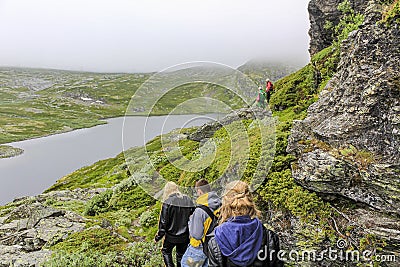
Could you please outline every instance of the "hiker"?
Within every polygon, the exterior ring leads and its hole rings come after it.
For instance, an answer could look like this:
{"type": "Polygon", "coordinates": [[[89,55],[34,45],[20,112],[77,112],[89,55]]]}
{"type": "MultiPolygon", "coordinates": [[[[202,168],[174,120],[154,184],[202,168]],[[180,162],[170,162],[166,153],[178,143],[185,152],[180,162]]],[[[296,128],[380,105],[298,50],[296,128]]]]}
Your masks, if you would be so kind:
{"type": "Polygon", "coordinates": [[[181,263],[183,267],[208,267],[208,261],[203,249],[203,244],[206,234],[209,233],[210,227],[216,219],[209,216],[217,213],[221,205],[221,201],[216,192],[212,191],[210,185],[204,178],[196,182],[195,187],[198,197],[196,202],[197,206],[189,221],[189,225],[190,243],[182,259],[181,263]]]}
{"type": "Polygon", "coordinates": [[[187,223],[191,214],[194,210],[194,202],[187,196],[182,194],[179,190],[178,186],[173,182],[167,182],[164,188],[163,197],[163,205],[160,214],[158,231],[155,237],[155,242],[159,241],[164,237],[163,245],[161,250],[165,266],[170,267],[175,267],[173,260],[172,253],[173,248],[176,247],[176,258],[177,266],[180,267],[180,263],[189,243],[189,231],[187,223]]]}
{"type": "Polygon", "coordinates": [[[273,88],[273,84],[267,77],[266,82],[266,87],[265,91],[266,93],[266,97],[267,103],[269,103],[271,94],[273,89],[275,88],[273,88]]]}
{"type": "Polygon", "coordinates": [[[257,89],[259,89],[259,92],[256,100],[257,104],[256,102],[257,107],[259,107],[265,109],[266,105],[266,99],[265,92],[261,86],[257,89]]]}
{"type": "Polygon", "coordinates": [[[279,244],[278,236],[273,232],[266,229],[258,218],[260,216],[260,212],[256,207],[251,194],[248,184],[242,181],[234,181],[226,185],[220,211],[220,225],[216,227],[213,234],[208,243],[209,266],[212,267],[220,266],[224,267],[243,266],[261,266],[278,267],[283,266],[283,262],[278,260],[279,244]]]}

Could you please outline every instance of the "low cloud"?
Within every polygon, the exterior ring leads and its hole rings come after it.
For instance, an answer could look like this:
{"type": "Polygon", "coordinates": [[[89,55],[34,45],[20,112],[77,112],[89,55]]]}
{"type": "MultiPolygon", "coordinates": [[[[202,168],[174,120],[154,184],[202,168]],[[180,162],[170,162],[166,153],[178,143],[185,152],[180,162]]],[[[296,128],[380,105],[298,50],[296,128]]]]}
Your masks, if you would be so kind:
{"type": "Polygon", "coordinates": [[[308,0],[248,0],[244,1],[234,0],[196,0],[192,1],[182,0],[153,0],[139,1],[119,0],[115,1],[39,0],[0,0],[0,33],[2,37],[2,48],[0,52],[0,64],[4,66],[37,67],[107,72],[140,72],[157,71],[179,63],[191,61],[212,61],[236,67],[253,58],[291,59],[303,63],[308,62],[309,26],[307,7],[308,0]]]}

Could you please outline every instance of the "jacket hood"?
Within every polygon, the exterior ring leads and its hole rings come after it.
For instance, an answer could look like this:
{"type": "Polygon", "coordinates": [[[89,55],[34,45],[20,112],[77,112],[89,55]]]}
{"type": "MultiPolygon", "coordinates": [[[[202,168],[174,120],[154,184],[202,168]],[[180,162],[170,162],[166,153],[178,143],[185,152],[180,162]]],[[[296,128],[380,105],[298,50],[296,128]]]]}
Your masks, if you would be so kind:
{"type": "Polygon", "coordinates": [[[196,203],[202,205],[209,207],[213,212],[221,206],[221,200],[217,194],[213,191],[201,195],[197,200],[196,203]]]}
{"type": "Polygon", "coordinates": [[[261,222],[256,218],[252,219],[248,216],[237,216],[239,217],[232,218],[215,229],[215,239],[219,246],[222,254],[230,259],[235,264],[239,266],[248,266],[255,260],[262,244],[263,232],[263,227],[261,222]]]}

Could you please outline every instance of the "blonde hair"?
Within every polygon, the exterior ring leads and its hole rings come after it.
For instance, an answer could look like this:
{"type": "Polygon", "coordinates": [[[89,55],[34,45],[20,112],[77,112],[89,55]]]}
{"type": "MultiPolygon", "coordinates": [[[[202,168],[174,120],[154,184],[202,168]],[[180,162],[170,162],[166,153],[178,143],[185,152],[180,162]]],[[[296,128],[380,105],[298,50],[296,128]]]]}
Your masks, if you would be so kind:
{"type": "Polygon", "coordinates": [[[179,196],[177,197],[182,197],[182,195],[180,191],[179,192],[179,188],[175,182],[170,181],[168,182],[167,182],[164,188],[163,193],[162,201],[165,202],[168,198],[171,195],[175,193],[179,196]]]}
{"type": "Polygon", "coordinates": [[[227,221],[229,218],[238,216],[249,215],[252,219],[256,217],[260,217],[261,213],[256,207],[251,193],[248,184],[242,181],[234,181],[227,184],[224,191],[224,195],[222,201],[222,205],[220,209],[220,224],[227,221]]]}

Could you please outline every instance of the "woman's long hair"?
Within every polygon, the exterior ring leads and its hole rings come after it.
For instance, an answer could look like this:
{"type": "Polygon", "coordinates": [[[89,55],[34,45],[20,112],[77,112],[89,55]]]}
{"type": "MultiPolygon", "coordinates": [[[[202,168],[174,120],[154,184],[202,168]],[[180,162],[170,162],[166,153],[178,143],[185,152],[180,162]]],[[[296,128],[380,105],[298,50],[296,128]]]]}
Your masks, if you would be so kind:
{"type": "Polygon", "coordinates": [[[256,207],[251,193],[248,184],[242,181],[234,181],[227,184],[225,188],[222,201],[222,205],[220,209],[220,224],[227,221],[229,218],[239,216],[249,215],[251,218],[260,217],[261,213],[256,207]]]}
{"type": "Polygon", "coordinates": [[[170,181],[168,182],[167,182],[164,188],[163,193],[162,201],[165,202],[168,198],[171,195],[175,193],[178,197],[182,197],[182,195],[180,191],[179,192],[179,187],[174,182],[170,181]]]}

